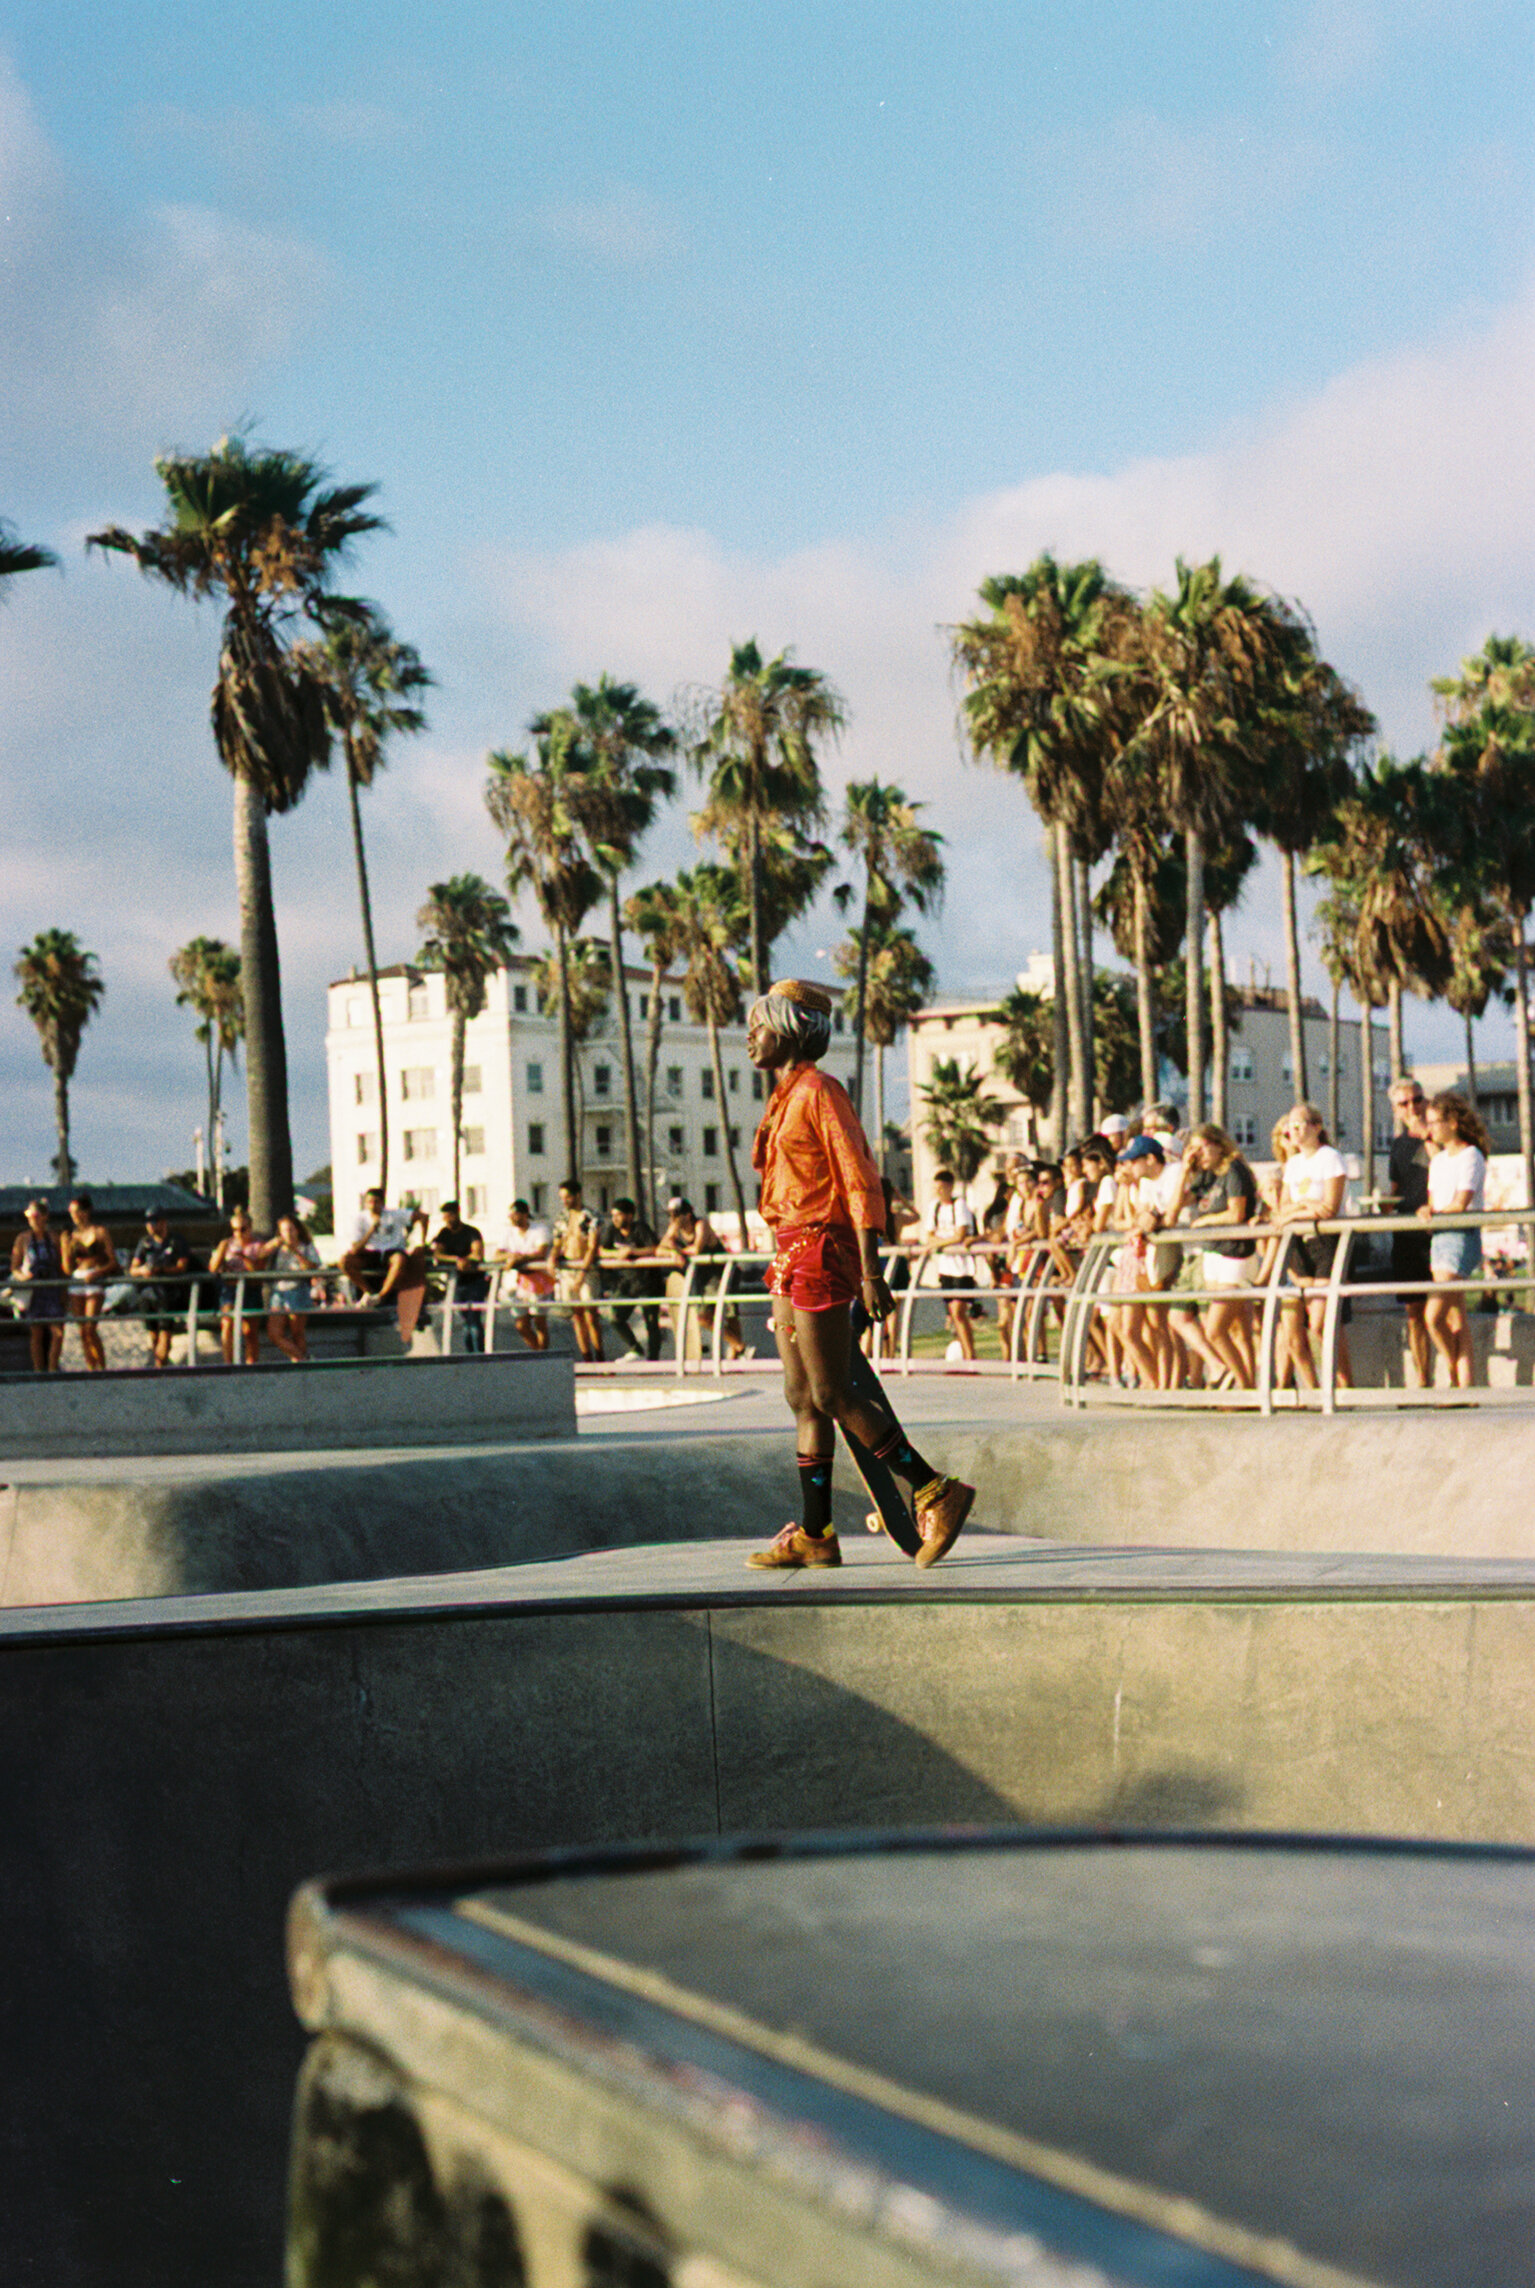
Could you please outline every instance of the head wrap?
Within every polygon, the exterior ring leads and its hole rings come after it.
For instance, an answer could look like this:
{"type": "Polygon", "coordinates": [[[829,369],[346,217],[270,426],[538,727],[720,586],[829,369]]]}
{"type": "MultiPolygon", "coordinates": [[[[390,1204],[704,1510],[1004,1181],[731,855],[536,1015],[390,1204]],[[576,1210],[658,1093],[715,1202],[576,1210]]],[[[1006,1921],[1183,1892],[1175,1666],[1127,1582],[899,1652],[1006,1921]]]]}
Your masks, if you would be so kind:
{"type": "Polygon", "coordinates": [[[833,998],[828,989],[811,980],[786,979],[773,982],[767,994],[754,1003],[750,1015],[757,1018],[788,1046],[797,1061],[817,1062],[825,1053],[831,1039],[833,998]]]}

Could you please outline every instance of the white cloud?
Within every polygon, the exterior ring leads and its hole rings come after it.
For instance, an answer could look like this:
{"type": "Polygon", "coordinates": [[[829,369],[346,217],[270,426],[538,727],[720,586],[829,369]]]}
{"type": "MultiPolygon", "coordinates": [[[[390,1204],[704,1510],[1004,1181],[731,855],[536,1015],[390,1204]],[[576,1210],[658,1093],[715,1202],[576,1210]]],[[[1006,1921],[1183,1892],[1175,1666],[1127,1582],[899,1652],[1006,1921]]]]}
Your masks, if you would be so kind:
{"type": "Polygon", "coordinates": [[[678,216],[669,205],[640,188],[619,184],[598,198],[546,204],[531,218],[530,236],[561,250],[619,266],[646,266],[668,258],[682,250],[683,236],[678,216]]]}
{"type": "Polygon", "coordinates": [[[11,64],[0,52],[0,212],[6,217],[0,248],[0,449],[33,462],[67,453],[72,468],[124,447],[144,458],[155,449],[237,415],[253,378],[288,351],[325,306],[332,288],[330,264],[305,242],[248,228],[204,206],[160,205],[119,221],[68,180],[11,64]]]}

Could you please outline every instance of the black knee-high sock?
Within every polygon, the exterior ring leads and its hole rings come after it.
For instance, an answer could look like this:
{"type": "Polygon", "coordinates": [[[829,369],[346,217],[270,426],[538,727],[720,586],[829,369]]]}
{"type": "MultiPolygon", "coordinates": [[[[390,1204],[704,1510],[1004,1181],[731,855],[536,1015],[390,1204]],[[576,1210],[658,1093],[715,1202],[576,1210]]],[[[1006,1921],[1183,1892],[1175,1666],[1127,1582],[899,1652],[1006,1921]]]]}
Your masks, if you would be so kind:
{"type": "Polygon", "coordinates": [[[928,1483],[940,1474],[915,1448],[898,1422],[892,1418],[891,1429],[886,1439],[871,1449],[875,1457],[915,1489],[928,1483]]]}
{"type": "Polygon", "coordinates": [[[832,1491],[833,1455],[797,1455],[803,1510],[803,1532],[820,1539],[830,1530],[832,1523],[832,1491]]]}

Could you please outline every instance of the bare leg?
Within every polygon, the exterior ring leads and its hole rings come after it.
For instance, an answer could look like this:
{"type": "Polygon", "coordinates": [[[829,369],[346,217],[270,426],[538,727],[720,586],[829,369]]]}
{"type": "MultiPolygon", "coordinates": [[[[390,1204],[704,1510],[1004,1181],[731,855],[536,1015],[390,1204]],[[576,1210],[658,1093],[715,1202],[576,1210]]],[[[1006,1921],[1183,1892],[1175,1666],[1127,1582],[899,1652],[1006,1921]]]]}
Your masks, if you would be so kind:
{"type": "Polygon", "coordinates": [[[74,1299],[78,1317],[82,1349],[87,1370],[94,1372],[104,1372],[106,1363],[104,1350],[99,1332],[95,1323],[101,1311],[102,1299],[99,1293],[90,1293],[74,1299]]]}
{"type": "Polygon", "coordinates": [[[1408,1350],[1416,1386],[1421,1389],[1429,1386],[1432,1376],[1431,1346],[1424,1316],[1425,1299],[1422,1295],[1404,1298],[1408,1350]]]}
{"type": "Polygon", "coordinates": [[[974,1338],[968,1311],[968,1300],[961,1297],[951,1297],[947,1306],[947,1316],[953,1334],[964,1357],[972,1361],[976,1356],[974,1338]]]}

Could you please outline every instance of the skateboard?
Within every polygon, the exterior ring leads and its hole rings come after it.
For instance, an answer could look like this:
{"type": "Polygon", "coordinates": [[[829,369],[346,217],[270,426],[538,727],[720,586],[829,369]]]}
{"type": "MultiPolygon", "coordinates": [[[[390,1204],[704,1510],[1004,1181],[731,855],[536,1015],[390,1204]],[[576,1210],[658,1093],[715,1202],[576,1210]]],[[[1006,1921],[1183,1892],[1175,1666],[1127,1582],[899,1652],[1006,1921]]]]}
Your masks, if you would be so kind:
{"type": "MultiPolygon", "coordinates": [[[[874,1508],[867,1521],[871,1531],[883,1529],[906,1556],[914,1558],[922,1546],[908,1488],[860,1441],[843,1427],[841,1435],[874,1508]]],[[[883,1408],[885,1403],[879,1377],[859,1346],[855,1312],[854,1343],[849,1381],[853,1395],[883,1408]]]]}

